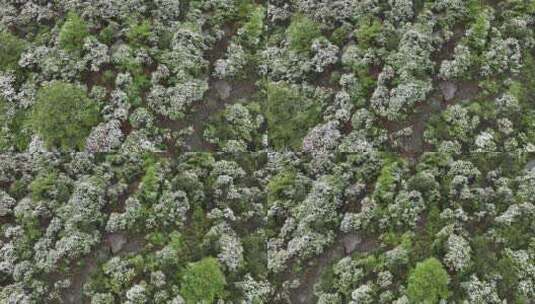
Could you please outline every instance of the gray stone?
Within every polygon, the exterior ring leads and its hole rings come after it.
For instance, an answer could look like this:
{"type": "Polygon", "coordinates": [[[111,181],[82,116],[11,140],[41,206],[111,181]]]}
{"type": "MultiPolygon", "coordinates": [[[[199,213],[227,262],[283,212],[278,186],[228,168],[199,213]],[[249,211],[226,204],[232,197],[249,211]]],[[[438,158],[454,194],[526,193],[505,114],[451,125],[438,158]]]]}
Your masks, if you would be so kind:
{"type": "Polygon", "coordinates": [[[223,80],[217,80],[213,85],[219,97],[224,100],[228,99],[230,96],[231,91],[231,87],[229,83],[223,80]]]}
{"type": "Polygon", "coordinates": [[[526,164],[524,169],[527,171],[530,171],[535,169],[535,160],[531,160],[526,164]]]}
{"type": "Polygon", "coordinates": [[[361,237],[356,234],[350,234],[343,237],[343,244],[345,251],[346,254],[350,254],[355,251],[358,247],[358,246],[362,241],[361,237]]]}
{"type": "Polygon", "coordinates": [[[113,233],[109,235],[108,234],[107,238],[107,242],[110,247],[113,254],[115,254],[122,250],[123,246],[127,243],[127,239],[126,236],[121,233],[113,233]]]}
{"type": "Polygon", "coordinates": [[[451,82],[446,81],[440,83],[440,87],[445,100],[448,101],[452,100],[455,96],[457,91],[457,86],[456,84],[451,82]]]}

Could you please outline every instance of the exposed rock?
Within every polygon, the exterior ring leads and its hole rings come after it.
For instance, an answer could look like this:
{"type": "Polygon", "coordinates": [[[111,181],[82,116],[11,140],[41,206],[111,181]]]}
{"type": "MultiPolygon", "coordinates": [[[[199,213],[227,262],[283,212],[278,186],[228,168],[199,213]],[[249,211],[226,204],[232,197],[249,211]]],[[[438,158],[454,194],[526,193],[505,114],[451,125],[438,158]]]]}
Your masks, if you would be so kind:
{"type": "Polygon", "coordinates": [[[445,100],[448,101],[452,100],[455,96],[457,91],[457,86],[456,84],[451,82],[446,81],[440,83],[440,87],[445,100]]]}
{"type": "Polygon", "coordinates": [[[535,160],[531,160],[525,165],[524,169],[527,171],[530,171],[535,169],[535,160]]]}
{"type": "Polygon", "coordinates": [[[113,254],[115,254],[122,250],[123,246],[127,243],[127,239],[125,235],[121,233],[113,233],[109,235],[108,235],[106,239],[107,242],[110,247],[113,254]]]}
{"type": "Polygon", "coordinates": [[[224,100],[228,99],[230,96],[231,91],[231,87],[229,83],[223,80],[217,80],[213,85],[219,97],[224,100]]]}
{"type": "Polygon", "coordinates": [[[358,247],[362,240],[358,235],[354,234],[350,234],[343,237],[343,244],[345,251],[346,254],[350,254],[355,251],[358,247]]]}

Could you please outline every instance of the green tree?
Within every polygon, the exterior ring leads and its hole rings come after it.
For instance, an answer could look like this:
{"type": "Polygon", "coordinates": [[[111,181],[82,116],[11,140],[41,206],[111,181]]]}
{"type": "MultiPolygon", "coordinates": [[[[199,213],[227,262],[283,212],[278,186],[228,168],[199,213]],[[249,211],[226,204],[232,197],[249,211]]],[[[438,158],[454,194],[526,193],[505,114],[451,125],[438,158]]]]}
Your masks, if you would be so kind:
{"type": "Polygon", "coordinates": [[[407,293],[411,303],[418,303],[431,304],[438,303],[440,299],[447,299],[449,294],[448,288],[449,278],[448,274],[438,259],[434,258],[429,258],[419,263],[415,267],[411,272],[408,279],[408,284],[407,293]]]}
{"type": "Polygon", "coordinates": [[[215,299],[219,298],[224,294],[226,283],[225,277],[220,268],[220,264],[215,258],[207,257],[197,262],[189,264],[181,280],[181,286],[180,293],[188,304],[195,304],[200,303],[205,304],[209,304],[213,303],[215,299]]]}
{"type": "Polygon", "coordinates": [[[312,20],[302,15],[296,15],[293,19],[287,30],[287,36],[289,44],[290,49],[297,52],[308,52],[313,40],[321,36],[321,32],[318,24],[312,20]]]}
{"type": "Polygon", "coordinates": [[[26,45],[25,41],[13,35],[6,30],[0,30],[0,71],[12,70],[16,70],[18,67],[18,63],[20,56],[26,45]]]}
{"type": "Polygon", "coordinates": [[[98,105],[88,98],[84,90],[77,86],[68,83],[56,81],[49,85],[41,88],[37,94],[37,100],[32,111],[30,121],[31,125],[35,131],[44,141],[49,148],[54,146],[64,149],[82,149],[85,143],[85,139],[90,132],[92,127],[98,123],[99,119],[98,105]]]}
{"type": "Polygon", "coordinates": [[[88,28],[84,20],[80,18],[77,14],[73,12],[68,12],[67,18],[60,31],[59,36],[59,43],[62,48],[69,51],[81,50],[83,46],[84,40],[89,34],[88,28]]]}

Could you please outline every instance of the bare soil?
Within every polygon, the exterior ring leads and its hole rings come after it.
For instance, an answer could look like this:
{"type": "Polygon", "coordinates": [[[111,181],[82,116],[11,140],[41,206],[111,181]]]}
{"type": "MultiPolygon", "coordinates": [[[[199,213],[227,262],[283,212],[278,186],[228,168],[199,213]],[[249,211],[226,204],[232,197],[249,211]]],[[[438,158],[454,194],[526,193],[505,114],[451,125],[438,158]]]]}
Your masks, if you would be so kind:
{"type": "Polygon", "coordinates": [[[300,283],[299,287],[291,291],[290,298],[292,304],[304,304],[315,303],[316,301],[314,293],[314,285],[319,282],[319,279],[324,270],[332,264],[346,256],[349,256],[356,252],[368,252],[373,250],[377,247],[377,243],[376,239],[372,237],[362,239],[360,235],[355,233],[340,235],[336,240],[334,245],[321,255],[311,259],[306,263],[304,272],[290,276],[290,280],[297,278],[299,279],[300,283]]]}

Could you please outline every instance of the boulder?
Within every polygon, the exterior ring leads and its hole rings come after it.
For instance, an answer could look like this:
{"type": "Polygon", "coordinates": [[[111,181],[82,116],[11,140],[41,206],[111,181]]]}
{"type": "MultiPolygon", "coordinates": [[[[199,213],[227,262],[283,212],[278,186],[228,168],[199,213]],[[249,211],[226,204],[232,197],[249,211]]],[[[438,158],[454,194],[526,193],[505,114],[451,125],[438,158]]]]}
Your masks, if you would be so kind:
{"type": "Polygon", "coordinates": [[[218,80],[213,84],[214,86],[215,91],[216,89],[217,94],[221,99],[225,100],[229,98],[230,96],[231,91],[231,87],[229,83],[223,80],[218,80]]]}
{"type": "Polygon", "coordinates": [[[111,248],[111,253],[115,254],[122,250],[122,249],[127,242],[127,239],[125,235],[121,233],[113,233],[109,235],[108,235],[106,239],[107,242],[109,247],[111,248]]]}
{"type": "Polygon", "coordinates": [[[440,84],[440,88],[441,90],[445,100],[448,101],[452,100],[455,96],[457,91],[457,86],[456,84],[451,82],[446,81],[441,83],[440,84]]]}
{"type": "Polygon", "coordinates": [[[346,254],[350,254],[354,252],[358,247],[358,246],[362,241],[361,237],[356,234],[349,234],[343,237],[343,244],[345,251],[346,254]]]}

